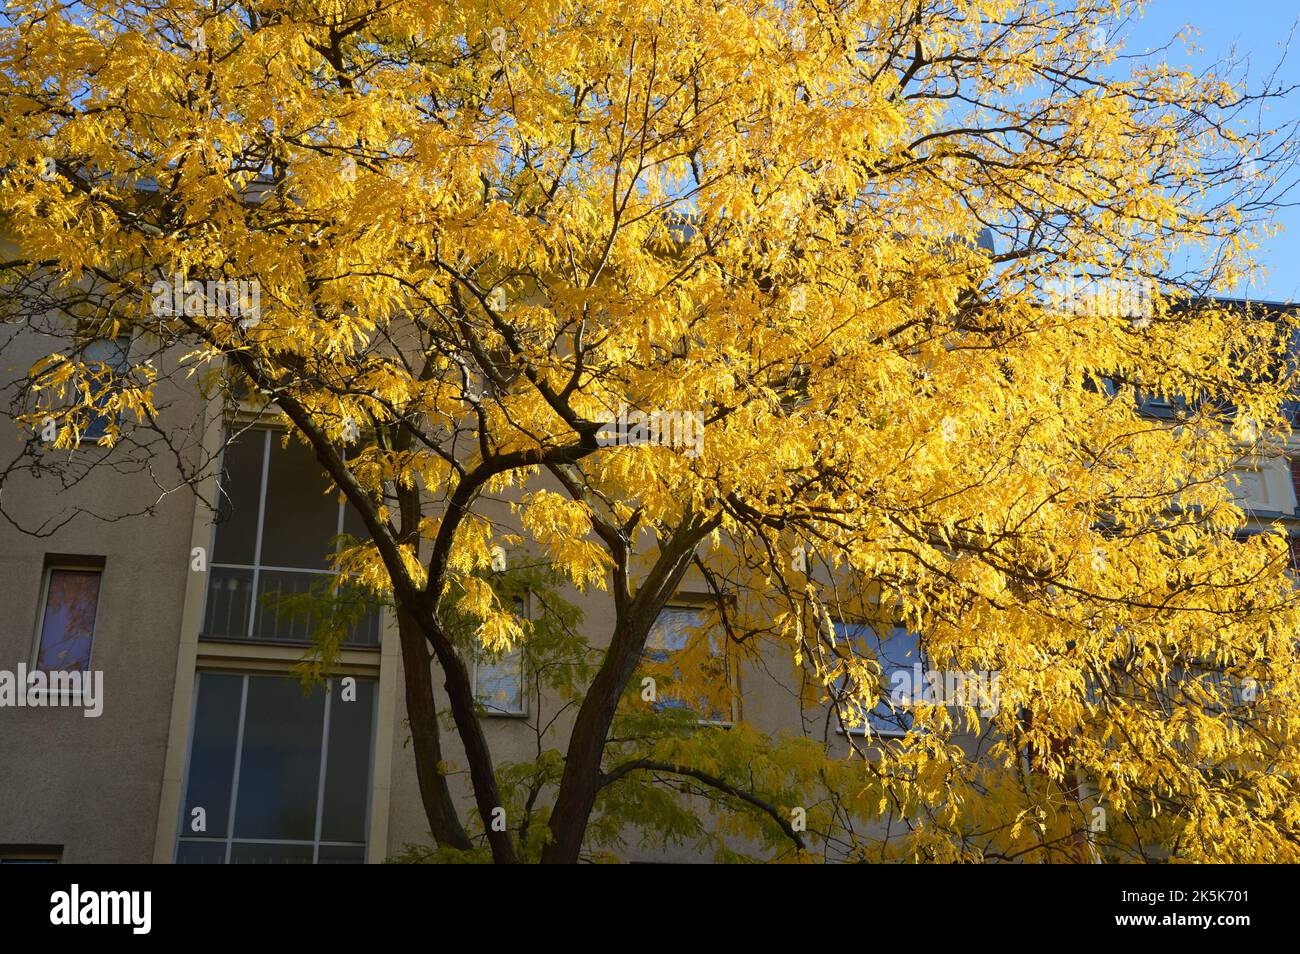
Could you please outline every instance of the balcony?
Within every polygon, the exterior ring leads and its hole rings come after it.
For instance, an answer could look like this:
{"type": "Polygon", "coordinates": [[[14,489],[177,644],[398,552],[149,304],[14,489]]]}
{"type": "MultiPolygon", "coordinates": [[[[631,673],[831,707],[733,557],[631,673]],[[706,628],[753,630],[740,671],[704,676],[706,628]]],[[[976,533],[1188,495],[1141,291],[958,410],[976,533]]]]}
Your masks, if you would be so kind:
{"type": "MultiPolygon", "coordinates": [[[[259,567],[213,564],[210,569],[204,620],[200,638],[208,640],[307,645],[320,623],[319,612],[306,597],[314,591],[319,594],[332,575],[327,571],[272,567],[259,567]]],[[[379,647],[379,606],[371,605],[351,628],[341,645],[346,648],[374,649],[379,647]]],[[[345,592],[341,596],[365,600],[361,594],[345,592]]]]}

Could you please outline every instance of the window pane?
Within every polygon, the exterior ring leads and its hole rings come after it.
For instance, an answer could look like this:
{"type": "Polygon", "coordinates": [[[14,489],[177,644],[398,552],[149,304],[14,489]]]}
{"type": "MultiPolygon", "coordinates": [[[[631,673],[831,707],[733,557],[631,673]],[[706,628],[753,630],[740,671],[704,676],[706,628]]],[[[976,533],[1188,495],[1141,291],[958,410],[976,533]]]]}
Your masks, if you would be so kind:
{"type": "Polygon", "coordinates": [[[297,681],[276,677],[249,677],[244,735],[235,818],[236,837],[260,839],[311,840],[314,836],[325,694],[317,687],[305,698],[297,681]]]}
{"type": "Polygon", "coordinates": [[[368,540],[370,536],[369,532],[356,509],[351,503],[347,503],[344,508],[344,532],[352,537],[362,541],[368,540]]]}
{"type": "Polygon", "coordinates": [[[200,673],[198,683],[194,733],[188,772],[184,811],[178,842],[179,863],[224,863],[228,839],[233,839],[231,863],[288,862],[311,863],[317,831],[317,808],[320,803],[320,839],[335,846],[320,854],[321,863],[360,863],[364,861],[377,685],[373,679],[356,679],[354,701],[344,701],[342,679],[332,679],[328,731],[328,759],[322,796],[320,752],[326,736],[326,696],[319,686],[305,697],[297,680],[272,676],[247,676],[200,673]],[[194,806],[207,809],[208,829],[200,834],[187,828],[194,806]],[[235,765],[241,696],[245,694],[242,749],[235,765]],[[238,770],[238,802],[230,806],[229,791],[238,770]],[[233,833],[226,818],[233,811],[233,833]]]}
{"type": "Polygon", "coordinates": [[[355,701],[345,701],[341,679],[331,681],[329,740],[321,836],[322,841],[343,841],[362,842],[366,841],[367,797],[369,788],[371,743],[375,697],[375,682],[356,679],[355,701]]]}
{"type": "Polygon", "coordinates": [[[660,613],[647,639],[645,657],[651,664],[648,668],[652,675],[665,679],[670,684],[657,686],[655,709],[690,709],[701,719],[718,722],[730,722],[731,715],[725,653],[715,632],[698,633],[708,618],[708,610],[694,607],[665,607],[660,613]],[[674,657],[689,653],[698,671],[693,680],[697,691],[694,698],[686,698],[684,668],[675,662],[674,657]],[[702,647],[695,640],[708,640],[702,647]]]}
{"type": "Polygon", "coordinates": [[[497,658],[487,658],[479,662],[476,669],[476,696],[480,704],[491,711],[518,714],[524,713],[524,658],[521,646],[497,658]]]}
{"type": "Polygon", "coordinates": [[[286,642],[307,643],[316,627],[317,604],[311,595],[328,578],[312,573],[262,569],[259,573],[259,594],[253,633],[254,638],[286,642]],[[294,605],[294,599],[299,596],[306,597],[310,608],[304,616],[303,607],[294,605]]]}
{"type": "Polygon", "coordinates": [[[209,569],[208,586],[202,635],[206,637],[246,639],[252,605],[252,590],[253,570],[249,569],[214,566],[209,569]]]}
{"type": "Polygon", "coordinates": [[[892,672],[900,670],[911,670],[915,663],[921,663],[921,658],[917,635],[900,626],[896,626],[883,635],[872,634],[873,646],[882,665],[886,672],[892,672]]]}
{"type": "Polygon", "coordinates": [[[182,840],[178,846],[177,859],[177,864],[224,864],[225,860],[226,843],[222,841],[190,841],[182,840]]]}
{"type": "Polygon", "coordinates": [[[110,339],[98,339],[88,342],[82,350],[82,361],[98,373],[112,373],[120,375],[129,370],[129,339],[125,335],[110,339]],[[102,368],[94,367],[101,364],[102,368]]]}
{"type": "Polygon", "coordinates": [[[902,700],[895,700],[893,696],[896,688],[910,688],[910,692],[902,691],[902,695],[912,698],[923,687],[916,685],[916,665],[921,663],[924,675],[924,661],[920,651],[918,635],[901,626],[895,626],[881,632],[868,625],[836,624],[837,634],[853,641],[853,651],[861,657],[876,660],[881,669],[880,701],[865,717],[873,730],[896,733],[909,731],[912,724],[912,714],[902,700]],[[894,673],[906,673],[906,679],[894,680],[894,673]]]}
{"type": "MultiPolygon", "coordinates": [[[[477,661],[475,667],[475,688],[476,700],[489,711],[510,714],[524,714],[526,710],[525,687],[525,658],[522,646],[518,646],[509,653],[485,656],[477,661]]],[[[527,617],[527,601],[522,597],[517,596],[512,599],[515,615],[522,619],[527,617]]]]}
{"type": "Polygon", "coordinates": [[[265,438],[265,431],[247,430],[233,436],[224,451],[212,562],[252,566],[254,559],[265,438]]]}
{"type": "Polygon", "coordinates": [[[98,570],[74,570],[52,569],[49,575],[46,600],[36,664],[37,668],[48,671],[85,671],[89,665],[101,575],[98,570]]]}
{"type": "Polygon", "coordinates": [[[647,647],[656,653],[665,654],[679,651],[685,648],[689,640],[692,630],[702,625],[704,618],[703,612],[697,609],[678,607],[665,607],[658,616],[647,639],[647,647]]]}
{"type": "Polygon", "coordinates": [[[232,847],[231,864],[311,864],[313,860],[313,845],[235,842],[232,847]]]}
{"type": "Polygon", "coordinates": [[[243,677],[229,674],[199,673],[198,692],[185,807],[181,821],[181,836],[224,837],[228,832],[229,804],[233,775],[243,677]],[[206,812],[206,832],[195,832],[193,810],[200,807],[206,812]]]}
{"type": "Polygon", "coordinates": [[[272,442],[262,548],[261,565],[314,569],[326,569],[333,550],[332,541],[338,534],[339,506],[337,492],[332,490],[312,450],[293,440],[285,447],[278,436],[272,436],[272,442]]]}
{"type": "Polygon", "coordinates": [[[360,846],[344,846],[322,845],[319,850],[318,859],[319,864],[363,864],[365,849],[360,846]]]}
{"type": "MultiPolygon", "coordinates": [[[[872,725],[881,731],[908,731],[912,724],[912,713],[905,705],[896,703],[893,699],[893,690],[896,685],[893,674],[903,672],[915,675],[914,665],[922,662],[917,635],[903,627],[897,626],[881,635],[872,634],[877,658],[881,665],[886,695],[871,714],[872,725]]],[[[913,701],[920,687],[906,681],[903,685],[911,685],[913,701]]]]}
{"type": "Polygon", "coordinates": [[[129,353],[130,339],[126,335],[114,339],[99,339],[87,343],[82,351],[82,361],[87,366],[88,378],[86,383],[91,393],[93,406],[104,409],[92,416],[88,425],[82,436],[82,440],[97,440],[105,434],[110,423],[121,421],[118,413],[107,409],[109,400],[116,391],[116,382],[130,370],[129,353]]]}

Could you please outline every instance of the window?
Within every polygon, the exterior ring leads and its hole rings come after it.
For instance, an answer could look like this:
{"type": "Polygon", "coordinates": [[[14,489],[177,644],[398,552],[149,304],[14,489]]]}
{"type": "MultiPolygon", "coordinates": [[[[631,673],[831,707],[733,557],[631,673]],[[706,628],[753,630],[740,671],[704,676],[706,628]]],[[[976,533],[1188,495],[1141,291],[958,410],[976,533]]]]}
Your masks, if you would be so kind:
{"type": "Polygon", "coordinates": [[[120,423],[120,414],[110,406],[118,381],[130,371],[129,353],[131,340],[127,335],[111,339],[96,339],[85,344],[82,350],[82,361],[87,367],[89,378],[87,382],[96,410],[82,436],[83,441],[97,441],[104,436],[110,426],[120,423]]]}
{"type": "MultiPolygon", "coordinates": [[[[332,577],[328,562],[335,550],[335,538],[344,533],[360,538],[368,536],[354,510],[339,499],[310,448],[294,440],[285,445],[280,435],[265,429],[250,429],[231,436],[224,451],[218,510],[215,524],[203,630],[204,638],[306,644],[318,622],[313,614],[288,614],[277,611],[277,598],[323,591],[332,577]]],[[[357,593],[353,602],[359,614],[343,645],[373,649],[379,645],[379,613],[357,593]]],[[[344,605],[348,592],[331,594],[344,605]]]]}
{"type": "Polygon", "coordinates": [[[376,692],[373,679],[330,679],[328,692],[318,685],[306,696],[297,680],[276,676],[256,676],[201,672],[199,676],[176,857],[178,863],[362,863],[365,859],[376,692]]]}
{"type": "Polygon", "coordinates": [[[527,711],[524,684],[524,658],[522,647],[517,646],[510,652],[498,657],[477,662],[475,668],[475,693],[477,701],[491,714],[525,715],[527,711]]]}
{"type": "Polygon", "coordinates": [[[701,722],[725,725],[734,723],[735,714],[725,643],[717,631],[705,628],[709,613],[707,608],[700,606],[667,606],[660,613],[648,636],[642,675],[656,679],[654,708],[658,711],[678,709],[695,713],[701,722]],[[683,672],[699,673],[699,681],[692,680],[691,688],[686,687],[683,672]]]}
{"type": "Polygon", "coordinates": [[[1228,486],[1236,504],[1247,510],[1258,509],[1272,510],[1278,509],[1270,498],[1268,483],[1264,473],[1257,467],[1242,465],[1233,469],[1228,476],[1228,486]]]}
{"type": "Polygon", "coordinates": [[[1254,678],[1234,672],[1210,659],[1176,660],[1166,677],[1156,684],[1157,695],[1166,712],[1172,714],[1176,706],[1196,706],[1208,714],[1235,716],[1243,720],[1248,719],[1257,700],[1261,700],[1272,692],[1272,685],[1259,683],[1254,678]]]}
{"type": "Polygon", "coordinates": [[[1186,410],[1186,401],[1152,392],[1138,391],[1138,411],[1142,414],[1155,417],[1168,418],[1174,417],[1177,412],[1186,410]]]}
{"type": "MultiPolygon", "coordinates": [[[[835,625],[836,640],[857,660],[874,660],[880,668],[879,702],[869,710],[856,699],[844,699],[840,706],[848,731],[863,731],[864,726],[869,727],[872,733],[887,735],[903,735],[912,729],[911,703],[920,699],[924,688],[925,662],[920,649],[918,635],[901,626],[880,628],[867,624],[852,624],[837,621],[835,625]]],[[[842,693],[855,687],[847,675],[840,679],[836,687],[842,693]]]]}
{"type": "MultiPolygon", "coordinates": [[[[474,662],[474,685],[476,701],[492,715],[527,715],[525,679],[525,654],[521,645],[517,645],[508,653],[484,656],[474,662]]],[[[522,598],[515,598],[515,613],[523,618],[527,615],[526,601],[522,598]]]]}
{"type": "Polygon", "coordinates": [[[62,854],[62,846],[50,845],[0,845],[0,864],[59,864],[62,854]]]}
{"type": "Polygon", "coordinates": [[[46,570],[41,604],[40,625],[33,667],[48,672],[88,671],[90,663],[99,600],[101,569],[77,566],[52,565],[46,570]]]}

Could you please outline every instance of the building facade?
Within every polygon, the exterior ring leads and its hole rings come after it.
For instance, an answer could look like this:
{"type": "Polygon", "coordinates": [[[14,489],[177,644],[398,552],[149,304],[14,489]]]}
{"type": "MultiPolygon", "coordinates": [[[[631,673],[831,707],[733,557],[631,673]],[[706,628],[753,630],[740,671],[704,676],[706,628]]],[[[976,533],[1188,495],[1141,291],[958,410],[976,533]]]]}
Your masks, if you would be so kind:
{"type": "MultiPolygon", "coordinates": [[[[229,417],[194,390],[176,389],[166,412],[195,435],[198,449],[222,459],[206,482],[191,491],[166,472],[125,474],[89,467],[85,479],[58,494],[36,477],[15,475],[6,483],[7,511],[25,516],[24,530],[0,526],[0,671],[77,668],[102,674],[92,717],[86,705],[0,705],[0,860],[147,863],[376,863],[429,840],[405,722],[404,680],[394,620],[384,609],[367,610],[350,622],[328,686],[305,691],[290,671],[303,657],[312,621],[289,619],[268,610],[269,594],[303,594],[324,577],[331,540],[354,527],[348,511],[330,492],[312,454],[251,414],[229,417]]],[[[490,744],[497,762],[525,760],[544,741],[562,749],[568,725],[543,726],[539,699],[518,655],[483,661],[473,673],[490,744]]],[[[1265,459],[1243,460],[1235,480],[1257,523],[1300,526],[1300,468],[1287,445],[1265,459]]],[[[800,724],[799,703],[771,674],[781,668],[754,664],[734,673],[734,710],[712,714],[721,724],[741,716],[767,732],[800,724]]],[[[670,652],[677,635],[698,617],[702,589],[689,581],[662,618],[651,652],[670,652]]],[[[8,341],[6,376],[18,375],[49,348],[40,335],[8,341]]],[[[610,633],[611,612],[603,601],[574,594],[591,634],[610,633]]],[[[909,669],[916,661],[904,633],[886,636],[889,665],[909,669]]],[[[629,848],[628,860],[689,859],[686,851],[629,848]]],[[[91,465],[104,450],[88,445],[72,453],[91,465]]],[[[458,764],[454,734],[443,733],[449,762],[458,764]]],[[[15,447],[25,436],[5,432],[0,441],[15,447]]]]}

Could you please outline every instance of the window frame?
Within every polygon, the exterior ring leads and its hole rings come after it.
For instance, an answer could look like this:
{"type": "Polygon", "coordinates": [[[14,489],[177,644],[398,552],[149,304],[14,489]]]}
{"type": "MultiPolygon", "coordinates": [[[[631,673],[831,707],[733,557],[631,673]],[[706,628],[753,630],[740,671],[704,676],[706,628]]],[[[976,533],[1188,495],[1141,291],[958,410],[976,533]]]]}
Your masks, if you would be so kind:
{"type": "MultiPolygon", "coordinates": [[[[729,715],[728,719],[698,718],[694,720],[698,726],[725,729],[733,728],[741,719],[740,704],[740,689],[738,661],[729,650],[726,633],[721,631],[721,653],[726,681],[729,715]]],[[[658,623],[660,615],[669,610],[685,610],[698,613],[706,613],[711,609],[713,601],[710,597],[679,593],[663,605],[651,626],[651,633],[658,623]]],[[[643,659],[649,650],[649,634],[647,634],[647,645],[643,650],[643,659]]],[[[694,708],[686,708],[690,712],[694,713],[694,708]]],[[[657,708],[661,703],[654,704],[657,708]]]]}
{"type": "MultiPolygon", "coordinates": [[[[283,428],[258,422],[227,420],[223,426],[223,436],[216,483],[218,497],[222,494],[221,481],[225,471],[226,455],[232,440],[238,435],[260,434],[262,439],[255,538],[252,564],[238,564],[214,560],[219,525],[216,519],[210,520],[207,551],[208,557],[199,637],[202,642],[223,642],[241,645],[302,646],[304,641],[288,639],[272,639],[256,635],[259,617],[259,594],[262,572],[299,574],[317,579],[333,577],[333,571],[265,564],[262,560],[270,476],[272,442],[281,439],[287,431],[283,428]],[[251,596],[247,619],[241,636],[209,635],[206,631],[211,590],[211,572],[215,569],[245,571],[251,574],[249,583],[251,596]]],[[[337,538],[345,532],[348,501],[339,500],[333,537],[337,538]]],[[[382,644],[382,617],[379,622],[379,637],[374,644],[344,643],[342,649],[379,652],[382,644]]]]}
{"type": "MultiPolygon", "coordinates": [[[[48,559],[43,568],[41,590],[35,622],[35,635],[29,659],[29,672],[94,672],[93,667],[99,620],[101,616],[106,561],[80,563],[68,557],[59,557],[54,559],[48,559]],[[91,625],[90,645],[85,670],[46,670],[39,667],[49,593],[53,575],[57,571],[96,573],[100,579],[96,594],[95,612],[91,625]]],[[[84,689],[65,688],[60,690],[60,698],[75,701],[81,698],[84,689]]],[[[41,690],[41,695],[49,694],[51,689],[41,690]]]]}
{"type": "Polygon", "coordinates": [[[171,863],[178,864],[182,842],[217,844],[225,846],[223,864],[231,864],[234,843],[312,846],[312,865],[319,864],[320,849],[332,847],[361,848],[361,864],[365,864],[370,848],[372,814],[374,810],[374,791],[381,713],[379,704],[380,682],[378,675],[339,674],[330,676],[329,681],[350,677],[373,683],[370,733],[363,828],[366,839],[362,842],[344,842],[320,839],[324,810],[324,796],[328,775],[328,759],[333,691],[326,691],[320,731],[321,761],[318,768],[314,839],[310,840],[240,838],[235,835],[239,789],[247,724],[250,678],[260,678],[293,679],[288,671],[246,671],[216,668],[204,668],[196,671],[189,705],[190,713],[178,809],[178,821],[171,854],[171,863]],[[197,837],[187,833],[188,805],[201,678],[204,674],[233,676],[241,679],[240,705],[237,718],[234,759],[230,773],[231,795],[228,809],[227,831],[224,837],[197,837]]]}
{"type": "MultiPolygon", "coordinates": [[[[528,660],[523,644],[515,648],[519,655],[521,709],[517,711],[506,710],[484,703],[479,696],[479,667],[484,662],[476,652],[471,665],[471,687],[475,705],[481,707],[486,717],[513,719],[528,719],[531,715],[529,690],[530,686],[528,660]]],[[[524,604],[522,610],[524,619],[532,620],[533,600],[531,592],[523,596],[524,604]]]]}
{"type": "MultiPolygon", "coordinates": [[[[866,712],[867,725],[849,728],[844,726],[841,720],[837,719],[836,733],[842,736],[857,738],[867,738],[870,729],[870,735],[886,739],[902,739],[913,734],[920,734],[924,731],[917,728],[909,717],[909,726],[905,729],[892,725],[881,727],[874,722],[875,709],[866,712]]],[[[921,645],[921,634],[913,631],[901,623],[895,622],[889,625],[891,634],[901,629],[915,638],[916,650],[922,669],[923,679],[931,670],[931,662],[921,645]]],[[[865,627],[875,632],[875,626],[869,621],[852,621],[841,619],[833,622],[834,627],[865,627]]],[[[896,669],[888,671],[882,671],[881,678],[887,685],[891,672],[901,671],[896,669]]],[[[884,696],[878,706],[888,702],[888,696],[884,696]]],[[[834,700],[830,703],[834,711],[834,700]]],[[[838,632],[836,638],[842,638],[838,632]]]]}

